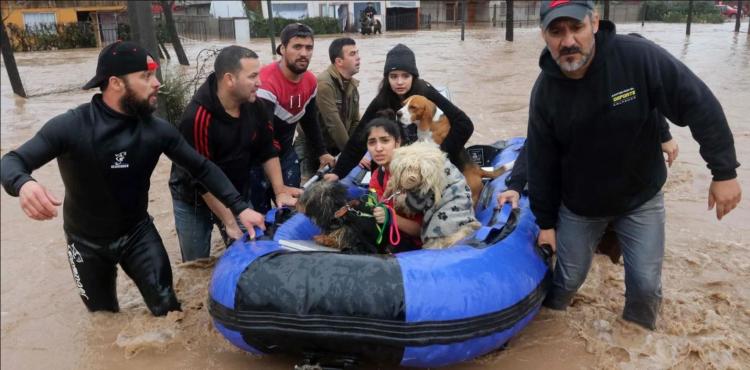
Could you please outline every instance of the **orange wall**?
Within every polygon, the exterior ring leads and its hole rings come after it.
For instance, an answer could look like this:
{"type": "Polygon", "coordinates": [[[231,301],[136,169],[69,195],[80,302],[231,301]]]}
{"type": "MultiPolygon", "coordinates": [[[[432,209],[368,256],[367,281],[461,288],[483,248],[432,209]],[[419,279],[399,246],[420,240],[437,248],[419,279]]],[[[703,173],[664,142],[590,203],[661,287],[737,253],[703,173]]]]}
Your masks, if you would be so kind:
{"type": "Polygon", "coordinates": [[[3,11],[4,14],[9,14],[5,24],[14,24],[20,27],[24,27],[23,14],[26,13],[55,13],[57,23],[62,24],[74,22],[77,22],[77,11],[96,11],[101,12],[122,11],[126,10],[124,6],[77,7],[71,8],[36,8],[10,9],[5,5],[3,11]]]}

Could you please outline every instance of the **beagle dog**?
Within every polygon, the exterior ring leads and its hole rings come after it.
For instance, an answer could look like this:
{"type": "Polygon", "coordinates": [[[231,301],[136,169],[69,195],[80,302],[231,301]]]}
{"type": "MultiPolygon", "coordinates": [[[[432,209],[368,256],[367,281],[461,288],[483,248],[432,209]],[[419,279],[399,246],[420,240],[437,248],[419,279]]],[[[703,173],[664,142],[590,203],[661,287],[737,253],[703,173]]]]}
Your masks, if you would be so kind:
{"type": "MultiPolygon", "coordinates": [[[[450,122],[440,109],[431,101],[422,95],[412,95],[403,102],[403,106],[397,113],[398,120],[404,127],[413,123],[417,125],[417,136],[419,141],[432,141],[440,146],[450,131],[450,122]]],[[[450,158],[454,165],[461,170],[471,190],[473,203],[475,206],[480,195],[483,185],[482,178],[488,178],[493,179],[501,175],[507,170],[503,167],[490,171],[484,170],[470,159],[465,150],[455,155],[449,153],[450,158]]]]}

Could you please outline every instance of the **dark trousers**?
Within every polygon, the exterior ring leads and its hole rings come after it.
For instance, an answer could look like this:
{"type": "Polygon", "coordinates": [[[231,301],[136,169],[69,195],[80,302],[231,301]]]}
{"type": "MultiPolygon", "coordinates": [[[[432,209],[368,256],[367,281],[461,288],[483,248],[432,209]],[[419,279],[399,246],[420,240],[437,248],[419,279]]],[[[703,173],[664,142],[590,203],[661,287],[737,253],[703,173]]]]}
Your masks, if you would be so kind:
{"type": "MultiPolygon", "coordinates": [[[[268,212],[271,208],[271,201],[275,198],[273,190],[270,182],[265,175],[262,165],[258,165],[250,168],[250,193],[249,198],[255,211],[264,214],[268,212]]],[[[293,148],[289,148],[285,153],[281,153],[279,158],[282,172],[283,183],[287,186],[296,187],[300,187],[301,179],[300,164],[296,153],[293,148]]]]}
{"type": "Polygon", "coordinates": [[[654,330],[662,299],[661,282],[661,273],[664,254],[665,230],[665,213],[663,195],[660,191],[657,195],[637,208],[624,214],[613,217],[586,217],[575,214],[563,205],[560,207],[558,224],[556,233],[557,243],[557,259],[554,272],[553,286],[544,303],[549,308],[561,310],[568,306],[574,295],[584,282],[590,268],[595,249],[605,231],[607,225],[612,224],[623,252],[625,275],[625,306],[623,312],[623,318],[654,330]]]}
{"type": "Polygon", "coordinates": [[[66,232],[68,247],[68,257],[73,277],[81,298],[89,311],[106,311],[119,312],[119,306],[116,290],[117,263],[121,266],[127,275],[134,281],[151,313],[156,316],[166,315],[169,311],[180,310],[180,304],[177,299],[172,284],[172,272],[169,259],[161,239],[150,217],[137,224],[129,233],[112,241],[104,243],[91,241],[66,232]]]}

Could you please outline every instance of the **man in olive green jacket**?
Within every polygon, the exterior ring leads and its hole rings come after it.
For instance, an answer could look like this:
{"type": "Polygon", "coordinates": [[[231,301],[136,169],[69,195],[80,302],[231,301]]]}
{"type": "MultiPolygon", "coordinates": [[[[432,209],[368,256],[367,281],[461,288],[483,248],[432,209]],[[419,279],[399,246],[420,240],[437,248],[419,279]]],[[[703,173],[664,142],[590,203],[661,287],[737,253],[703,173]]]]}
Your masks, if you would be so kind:
{"type": "MultiPolygon", "coordinates": [[[[330,66],[317,76],[318,87],[316,99],[316,103],[318,110],[318,119],[325,142],[325,146],[330,154],[336,155],[342,151],[353,133],[360,119],[359,106],[358,80],[354,79],[353,75],[359,72],[360,58],[357,47],[353,39],[346,37],[333,40],[329,48],[330,66]]],[[[312,153],[312,149],[306,144],[304,133],[298,128],[294,146],[300,160],[303,178],[308,178],[314,174],[318,167],[317,159],[312,153]]]]}

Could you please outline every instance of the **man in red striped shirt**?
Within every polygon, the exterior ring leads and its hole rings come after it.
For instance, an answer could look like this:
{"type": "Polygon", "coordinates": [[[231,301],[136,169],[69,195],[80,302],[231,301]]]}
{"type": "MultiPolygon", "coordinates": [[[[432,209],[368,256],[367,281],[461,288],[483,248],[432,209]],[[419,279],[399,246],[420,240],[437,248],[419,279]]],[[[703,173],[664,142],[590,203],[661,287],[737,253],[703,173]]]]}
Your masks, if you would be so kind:
{"type": "MultiPolygon", "coordinates": [[[[293,146],[295,132],[299,125],[311,147],[312,155],[318,158],[321,168],[326,165],[333,167],[335,160],[326,150],[318,122],[316,104],[317,80],[314,74],[308,70],[314,47],[313,30],[301,23],[292,23],[283,29],[280,36],[281,43],[277,48],[277,53],[283,57],[279,62],[272,63],[261,68],[260,73],[263,84],[257,93],[274,125],[274,144],[279,153],[284,184],[299,188],[301,181],[301,171],[298,158],[293,146]]],[[[271,208],[270,183],[260,171],[258,165],[251,169],[251,202],[255,210],[264,212],[271,208]]]]}
{"type": "MultiPolygon", "coordinates": [[[[259,71],[260,65],[257,54],[246,48],[238,46],[230,46],[223,49],[216,58],[214,71],[197,91],[183,114],[179,127],[181,133],[198,152],[218,166],[242,194],[247,194],[250,178],[249,169],[252,163],[260,163],[273,188],[277,204],[294,205],[301,190],[283,185],[278,152],[273,144],[273,125],[262,104],[256,100],[256,93],[260,85],[259,71]]],[[[210,239],[213,226],[217,224],[226,245],[242,236],[242,230],[232,213],[187,172],[177,165],[173,165],[170,180],[170,189],[172,194],[176,229],[184,261],[208,257],[210,253],[210,239]]]]}

